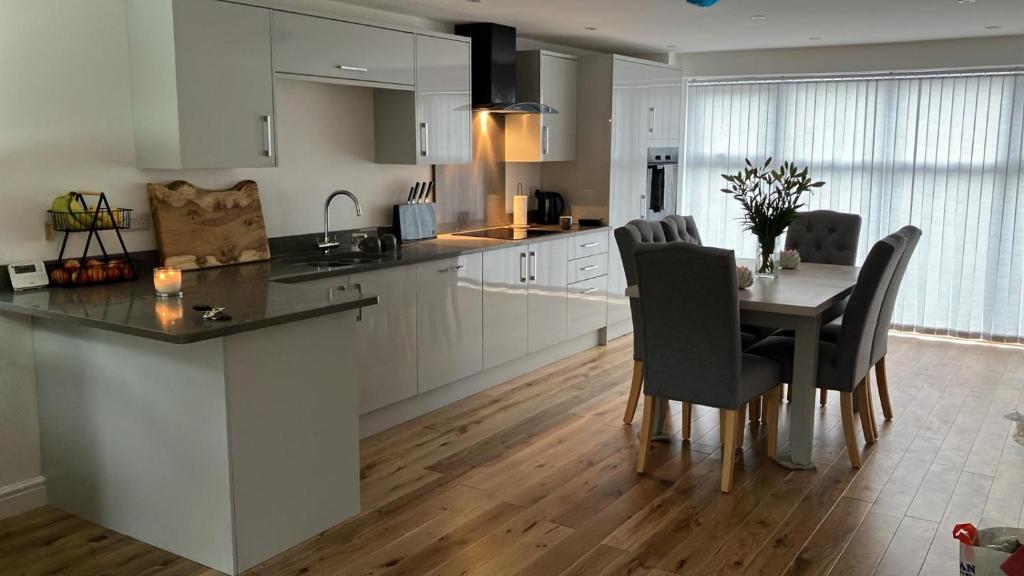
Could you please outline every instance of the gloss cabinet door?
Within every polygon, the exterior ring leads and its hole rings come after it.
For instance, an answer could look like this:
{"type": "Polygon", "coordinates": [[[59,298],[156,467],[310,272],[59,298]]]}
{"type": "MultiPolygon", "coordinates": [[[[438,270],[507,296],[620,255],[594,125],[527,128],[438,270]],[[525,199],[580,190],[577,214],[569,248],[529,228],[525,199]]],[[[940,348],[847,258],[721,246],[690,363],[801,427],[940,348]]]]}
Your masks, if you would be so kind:
{"type": "Polygon", "coordinates": [[[478,253],[423,263],[416,266],[417,308],[418,392],[422,393],[475,374],[482,369],[482,347],[483,325],[482,298],[482,254],[478,253]]]}
{"type": "Polygon", "coordinates": [[[349,276],[349,290],[360,291],[364,294],[379,296],[379,304],[361,310],[358,322],[354,322],[355,330],[353,364],[349,367],[360,388],[360,414],[367,413],[413,396],[417,394],[417,270],[410,266],[401,266],[349,276]]]}
{"type": "Polygon", "coordinates": [[[566,238],[535,243],[527,245],[527,277],[529,285],[528,308],[528,352],[535,352],[564,341],[566,337],[566,323],[567,305],[566,300],[568,272],[568,243],[566,238]]]}
{"type": "Polygon", "coordinates": [[[271,49],[271,10],[234,3],[202,0],[131,0],[126,5],[134,127],[135,161],[138,168],[167,169],[239,168],[271,167],[277,164],[271,49]]]}
{"type": "Polygon", "coordinates": [[[528,262],[529,246],[523,245],[483,252],[483,368],[487,369],[528,354],[528,262]]]}

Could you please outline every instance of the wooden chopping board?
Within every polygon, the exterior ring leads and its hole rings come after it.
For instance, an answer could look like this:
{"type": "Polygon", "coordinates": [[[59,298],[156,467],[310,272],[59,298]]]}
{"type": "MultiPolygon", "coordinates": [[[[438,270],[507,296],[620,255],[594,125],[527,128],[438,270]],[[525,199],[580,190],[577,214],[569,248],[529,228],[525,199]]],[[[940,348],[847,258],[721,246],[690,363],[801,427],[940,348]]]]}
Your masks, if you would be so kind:
{"type": "Polygon", "coordinates": [[[257,183],[247,179],[226,190],[204,190],[184,181],[176,181],[166,185],[153,183],[147,185],[155,233],[161,260],[164,265],[187,269],[208,268],[270,259],[270,254],[257,183]]]}

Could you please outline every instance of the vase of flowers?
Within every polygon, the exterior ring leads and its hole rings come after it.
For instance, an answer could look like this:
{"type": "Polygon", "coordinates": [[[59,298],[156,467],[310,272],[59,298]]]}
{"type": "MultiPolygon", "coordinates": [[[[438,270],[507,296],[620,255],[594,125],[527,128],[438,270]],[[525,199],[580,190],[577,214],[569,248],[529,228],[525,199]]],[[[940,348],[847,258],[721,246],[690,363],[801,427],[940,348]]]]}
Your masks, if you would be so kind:
{"type": "Polygon", "coordinates": [[[741,204],[744,214],[742,220],[745,230],[752,232],[758,240],[758,252],[755,274],[760,277],[777,277],[778,265],[775,255],[783,233],[796,216],[798,210],[805,205],[800,201],[803,194],[825,186],[823,181],[813,182],[809,176],[807,168],[799,169],[791,162],[784,162],[776,169],[771,169],[772,158],[768,158],[764,163],[755,166],[747,158],[744,168],[735,174],[722,174],[729,186],[721,191],[729,194],[741,204]]]}

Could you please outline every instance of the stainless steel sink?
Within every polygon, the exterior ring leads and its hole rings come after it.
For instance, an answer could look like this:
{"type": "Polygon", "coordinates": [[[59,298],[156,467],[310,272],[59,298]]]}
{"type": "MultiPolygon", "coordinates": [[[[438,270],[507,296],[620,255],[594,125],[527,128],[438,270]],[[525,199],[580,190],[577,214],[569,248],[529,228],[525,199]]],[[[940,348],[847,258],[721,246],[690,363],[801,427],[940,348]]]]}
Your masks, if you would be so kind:
{"type": "Polygon", "coordinates": [[[336,258],[330,258],[322,256],[318,256],[315,260],[305,262],[301,262],[308,266],[320,268],[337,268],[354,266],[359,264],[377,262],[379,258],[367,256],[348,256],[336,258]]]}

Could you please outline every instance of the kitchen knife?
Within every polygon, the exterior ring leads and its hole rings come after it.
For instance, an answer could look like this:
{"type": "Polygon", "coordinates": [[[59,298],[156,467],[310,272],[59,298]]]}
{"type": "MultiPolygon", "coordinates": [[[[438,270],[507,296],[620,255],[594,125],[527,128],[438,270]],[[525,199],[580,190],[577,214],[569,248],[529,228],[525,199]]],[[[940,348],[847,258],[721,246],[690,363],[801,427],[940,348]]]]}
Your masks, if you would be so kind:
{"type": "Polygon", "coordinates": [[[414,188],[411,199],[411,203],[417,203],[419,194],[420,184],[419,182],[416,182],[414,188]]]}
{"type": "Polygon", "coordinates": [[[433,181],[428,183],[427,201],[432,202],[436,202],[435,186],[433,181]]]}
{"type": "Polygon", "coordinates": [[[416,203],[424,203],[426,195],[427,189],[427,182],[420,182],[420,192],[416,203]]]}
{"type": "Polygon", "coordinates": [[[412,203],[414,194],[414,187],[410,187],[409,194],[408,193],[407,203],[412,203]]]}

